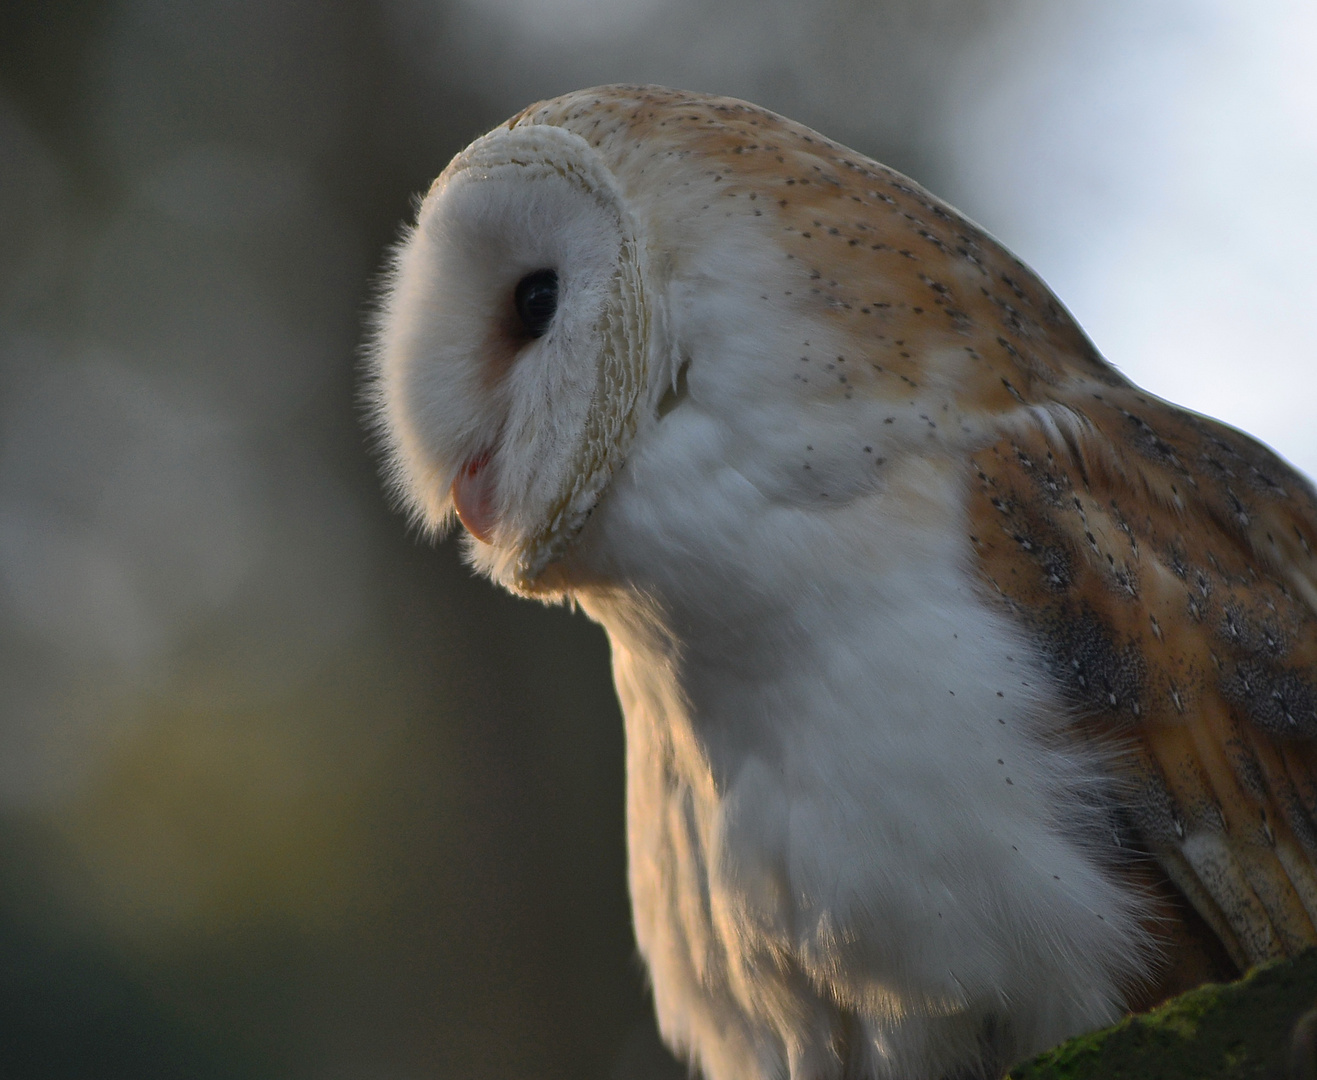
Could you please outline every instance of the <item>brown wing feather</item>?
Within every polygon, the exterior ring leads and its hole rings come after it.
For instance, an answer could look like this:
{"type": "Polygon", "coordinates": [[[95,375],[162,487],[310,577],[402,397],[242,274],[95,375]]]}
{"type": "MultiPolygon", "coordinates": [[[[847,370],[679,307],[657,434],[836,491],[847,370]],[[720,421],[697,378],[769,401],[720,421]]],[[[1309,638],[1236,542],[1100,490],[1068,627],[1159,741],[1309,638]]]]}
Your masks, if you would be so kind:
{"type": "Polygon", "coordinates": [[[1259,443],[1218,423],[1182,411],[1128,386],[1088,385],[1080,395],[1036,407],[1020,430],[973,456],[972,538],[984,579],[1044,646],[1051,669],[1076,706],[1084,732],[1126,747],[1120,759],[1129,817],[1140,842],[1215,934],[1238,968],[1317,944],[1317,594],[1312,546],[1317,538],[1317,501],[1309,484],[1259,443]]]}

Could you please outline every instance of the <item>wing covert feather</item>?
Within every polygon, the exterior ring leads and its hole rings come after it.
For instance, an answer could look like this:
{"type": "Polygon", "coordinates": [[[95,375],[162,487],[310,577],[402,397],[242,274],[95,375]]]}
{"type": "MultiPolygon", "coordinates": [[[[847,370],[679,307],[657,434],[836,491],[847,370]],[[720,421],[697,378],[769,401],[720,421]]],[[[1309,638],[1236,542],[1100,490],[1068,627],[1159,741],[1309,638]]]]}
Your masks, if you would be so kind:
{"type": "Polygon", "coordinates": [[[1317,501],[1309,484],[1262,445],[1224,425],[1175,408],[1129,386],[1094,385],[1078,379],[1083,394],[1016,414],[1037,418],[1042,409],[1060,421],[1031,420],[972,456],[971,537],[984,581],[1043,645],[1046,663],[1075,707],[1079,731],[1118,746],[1119,791],[1137,839],[1213,931],[1239,968],[1317,944],[1317,574],[1311,549],[1317,537],[1317,501]]]}

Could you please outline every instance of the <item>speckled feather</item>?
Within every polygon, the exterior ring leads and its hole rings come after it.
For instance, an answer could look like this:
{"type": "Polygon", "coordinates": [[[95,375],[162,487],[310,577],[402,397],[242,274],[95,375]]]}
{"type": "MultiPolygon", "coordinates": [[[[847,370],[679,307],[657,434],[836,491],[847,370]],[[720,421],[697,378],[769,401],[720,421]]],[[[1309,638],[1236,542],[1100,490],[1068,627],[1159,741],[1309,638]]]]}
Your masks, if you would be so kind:
{"type": "MultiPolygon", "coordinates": [[[[1240,968],[1317,943],[1317,563],[1317,504],[1311,484],[1249,436],[1144,394],[1106,364],[1071,317],[1029,269],[961,215],[901,175],[776,114],[742,102],[651,88],[619,88],[575,94],[527,109],[509,124],[556,124],[574,130],[603,152],[624,182],[671,159],[699,162],[709,211],[764,218],[786,258],[800,264],[797,287],[763,301],[807,307],[851,344],[845,354],[780,357],[804,394],[826,400],[874,396],[893,405],[891,422],[913,427],[941,453],[963,453],[969,517],[982,583],[1043,645],[1083,732],[1121,741],[1132,843],[1144,845],[1240,968]]],[[[1211,954],[1212,944],[1190,936],[1185,948],[1211,954]]],[[[1172,902],[1161,911],[1167,921],[1184,915],[1172,902]]]]}

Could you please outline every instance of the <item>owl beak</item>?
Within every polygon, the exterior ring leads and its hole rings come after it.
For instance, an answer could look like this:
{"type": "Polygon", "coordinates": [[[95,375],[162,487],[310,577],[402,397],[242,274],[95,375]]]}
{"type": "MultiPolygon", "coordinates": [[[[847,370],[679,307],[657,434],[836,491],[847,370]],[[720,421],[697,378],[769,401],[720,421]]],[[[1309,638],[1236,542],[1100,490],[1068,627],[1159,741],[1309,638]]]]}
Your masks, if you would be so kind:
{"type": "Polygon", "coordinates": [[[491,456],[489,452],[485,451],[468,460],[461,468],[451,487],[451,494],[458,518],[466,530],[480,542],[490,544],[496,519],[494,504],[493,470],[488,468],[491,456]]]}

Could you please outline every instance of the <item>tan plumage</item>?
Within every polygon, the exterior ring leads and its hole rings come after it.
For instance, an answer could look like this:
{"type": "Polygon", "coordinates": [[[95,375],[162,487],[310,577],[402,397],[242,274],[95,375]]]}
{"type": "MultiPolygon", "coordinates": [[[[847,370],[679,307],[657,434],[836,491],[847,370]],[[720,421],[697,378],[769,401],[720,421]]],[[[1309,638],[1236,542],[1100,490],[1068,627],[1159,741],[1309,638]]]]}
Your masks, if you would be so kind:
{"type": "MultiPolygon", "coordinates": [[[[586,484],[567,471],[548,487],[571,493],[573,517],[523,525],[516,515],[530,503],[486,465],[514,455],[492,410],[481,434],[428,450],[423,418],[440,407],[412,388],[438,334],[399,301],[380,346],[381,413],[407,496],[432,525],[452,509],[480,518],[476,563],[510,587],[535,596],[571,596],[609,628],[629,729],[633,895],[667,1030],[717,1077],[987,1074],[1048,1038],[1194,984],[1317,943],[1317,505],[1311,485],[1255,440],[1142,393],[1107,364],[1043,283],[990,237],[908,179],[795,123],[743,102],[651,87],[604,87],[533,105],[453,162],[430,198],[483,182],[472,161],[551,175],[555,127],[580,137],[561,175],[608,174],[594,189],[622,253],[626,349],[606,347],[598,385],[627,389],[583,437],[586,484]],[[956,579],[927,615],[934,629],[949,610],[1005,628],[952,646],[945,662],[920,651],[897,616],[878,619],[899,678],[955,679],[1015,639],[1027,653],[997,687],[974,687],[1010,735],[976,727],[988,713],[964,713],[968,733],[1003,769],[1043,763],[1023,785],[1036,796],[1070,772],[1100,781],[1111,837],[1077,836],[1086,794],[1051,815],[1035,810],[1028,843],[1074,838],[1069,854],[1023,855],[990,820],[1026,805],[930,768],[927,800],[948,819],[881,847],[861,815],[885,820],[858,777],[837,788],[838,824],[813,836],[830,869],[799,874],[810,888],[793,897],[794,859],[809,843],[751,836],[725,872],[718,855],[738,805],[814,812],[814,774],[856,760],[905,768],[882,754],[958,752],[965,685],[935,706],[874,704],[867,731],[908,735],[931,717],[926,746],[873,742],[785,708],[779,698],[743,706],[690,658],[736,639],[712,670],[764,655],[768,671],[810,651],[775,652],[772,619],[805,620],[784,603],[741,609],[705,595],[733,575],[750,599],[783,590],[781,549],[801,558],[792,593],[806,607],[853,571],[846,627],[864,626],[864,598],[904,597],[888,580],[921,581],[923,551],[957,521],[943,571],[956,579]],[[1093,972],[1051,975],[1058,1015],[1034,1023],[1021,996],[1031,961],[1004,897],[1053,857],[1073,875],[1021,920],[1043,938],[1091,917],[1123,926],[1089,947],[1080,935],[1038,955],[1062,968],[1093,950],[1093,972]],[[883,908],[905,866],[928,868],[931,895],[968,898],[956,934],[990,911],[1003,940],[984,944],[984,983],[971,986],[972,954],[947,924],[914,921],[882,964],[865,951],[894,924],[883,908]],[[818,745],[760,775],[767,750],[731,751],[706,731],[752,731],[766,714],[782,733],[817,732],[818,745]],[[655,478],[686,453],[666,416],[688,401],[719,433],[689,452],[676,499],[692,499],[691,521],[655,478]],[[1004,855],[938,877],[968,822],[1004,855]],[[739,258],[745,270],[714,334],[697,302],[739,258]],[[857,853],[881,849],[896,877],[843,886],[857,853]],[[843,507],[872,516],[876,546],[844,565],[855,517],[825,515],[843,507]],[[769,527],[783,529],[791,543],[756,547],[769,527]],[[744,532],[727,547],[708,518],[744,532]],[[1148,966],[1140,917],[1161,954],[1148,966]]],[[[497,391],[523,343],[513,336],[480,371],[497,391]]],[[[996,765],[970,755],[976,783],[997,784],[996,765]]],[[[837,655],[864,659],[864,643],[840,637],[837,655]]],[[[797,673],[803,686],[823,673],[811,660],[797,673]]]]}
{"type": "Polygon", "coordinates": [[[1128,815],[1133,831],[1215,934],[1238,969],[1317,944],[1317,877],[1313,869],[1317,716],[1317,627],[1311,546],[1317,509],[1307,483],[1255,442],[1218,423],[1185,413],[1131,388],[1092,384],[1051,400],[1073,412],[1061,424],[1013,434],[973,456],[972,536],[983,574],[1017,618],[1044,642],[1056,676],[1080,711],[1080,731],[1120,741],[1128,815]]]}

